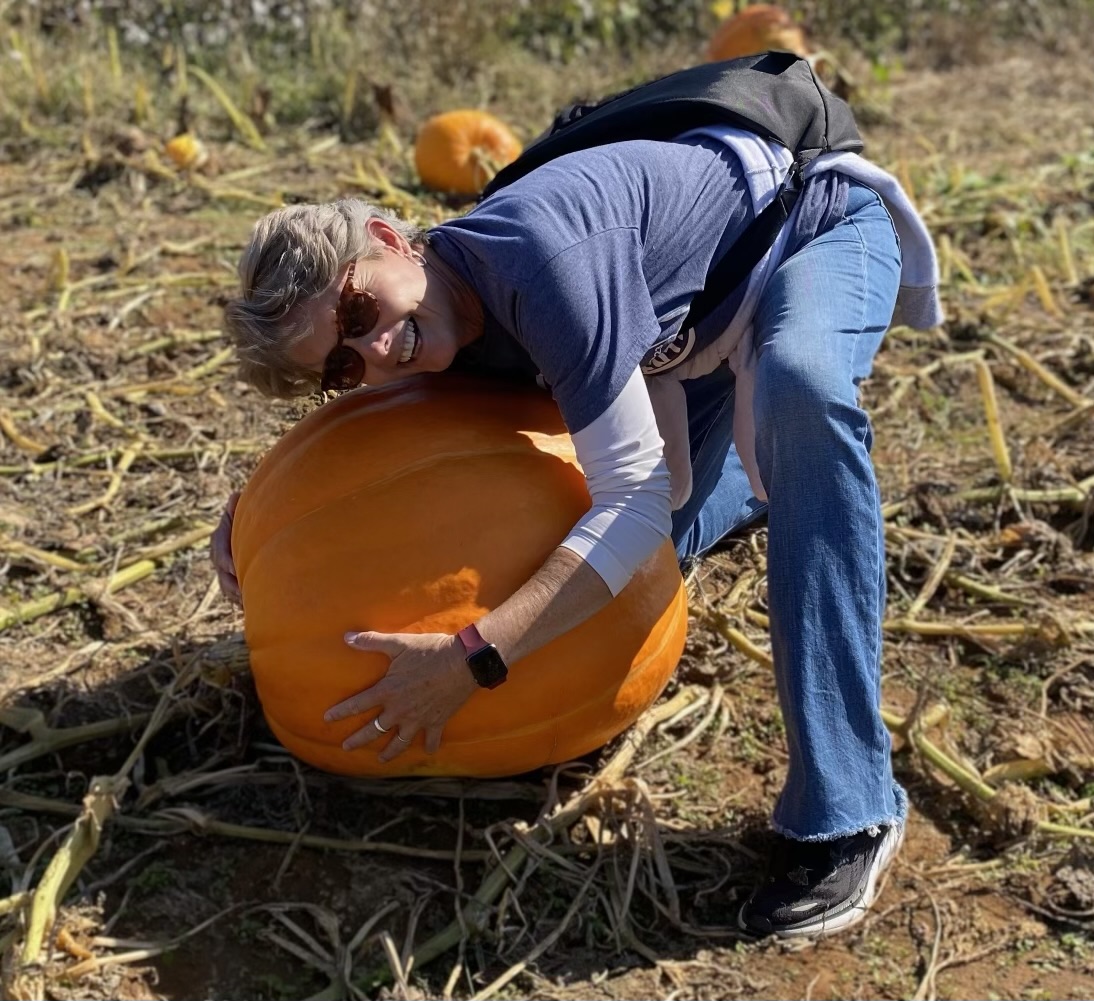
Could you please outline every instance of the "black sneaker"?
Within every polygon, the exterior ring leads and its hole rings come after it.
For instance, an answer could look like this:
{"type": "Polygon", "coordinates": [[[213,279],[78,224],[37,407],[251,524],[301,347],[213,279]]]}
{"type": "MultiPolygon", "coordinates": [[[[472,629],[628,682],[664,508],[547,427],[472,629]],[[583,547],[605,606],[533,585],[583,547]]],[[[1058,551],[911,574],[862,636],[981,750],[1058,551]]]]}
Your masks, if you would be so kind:
{"type": "Polygon", "coordinates": [[[742,906],[738,919],[740,929],[760,935],[774,934],[780,937],[819,937],[845,929],[862,920],[875,899],[879,878],[898,851],[903,837],[903,824],[872,828],[854,835],[823,842],[806,842],[780,836],[771,856],[765,881],[742,906]]]}

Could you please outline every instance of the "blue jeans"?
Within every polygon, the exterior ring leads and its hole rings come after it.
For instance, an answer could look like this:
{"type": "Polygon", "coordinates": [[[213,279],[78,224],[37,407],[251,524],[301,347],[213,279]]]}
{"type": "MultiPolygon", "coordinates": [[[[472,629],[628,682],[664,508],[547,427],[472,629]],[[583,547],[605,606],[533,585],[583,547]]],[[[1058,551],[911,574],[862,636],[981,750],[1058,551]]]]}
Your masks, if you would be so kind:
{"type": "Polygon", "coordinates": [[[725,368],[685,383],[693,468],[693,496],[673,517],[673,538],[681,559],[703,553],[720,539],[767,512],[770,631],[779,699],[787,735],[790,767],[772,819],[778,832],[802,840],[827,840],[904,818],[907,798],[892,777],[890,738],[880,716],[881,635],[886,578],[880,495],[870,457],[873,430],[858,400],[858,384],[869,372],[893,312],[899,282],[900,252],[891,220],[877,195],[853,181],[844,217],[784,261],[770,279],[756,312],[753,330],[757,355],[754,412],[758,466],[769,500],[763,505],[754,495],[733,443],[734,375],[725,368]]]}

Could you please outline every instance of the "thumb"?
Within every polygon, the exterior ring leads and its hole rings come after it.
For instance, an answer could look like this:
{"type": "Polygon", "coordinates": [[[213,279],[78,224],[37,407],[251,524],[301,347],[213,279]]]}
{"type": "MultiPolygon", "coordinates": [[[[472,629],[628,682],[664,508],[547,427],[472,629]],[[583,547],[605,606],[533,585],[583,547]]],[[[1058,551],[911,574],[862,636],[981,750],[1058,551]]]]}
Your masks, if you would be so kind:
{"type": "Polygon", "coordinates": [[[383,653],[393,657],[402,651],[402,647],[392,635],[367,630],[365,631],[347,631],[344,635],[344,640],[347,645],[360,650],[383,653]]]}

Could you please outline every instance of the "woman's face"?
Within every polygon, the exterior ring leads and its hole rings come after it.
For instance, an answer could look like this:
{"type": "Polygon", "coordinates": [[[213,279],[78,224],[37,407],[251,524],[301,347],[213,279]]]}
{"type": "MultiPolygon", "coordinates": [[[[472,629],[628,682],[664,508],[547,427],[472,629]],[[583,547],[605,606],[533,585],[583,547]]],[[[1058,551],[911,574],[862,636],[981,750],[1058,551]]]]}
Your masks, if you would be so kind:
{"type": "MultiPolygon", "coordinates": [[[[343,345],[358,354],[364,363],[362,384],[380,385],[419,373],[444,371],[451,364],[458,350],[472,339],[458,313],[453,295],[443,282],[431,279],[427,270],[410,258],[412,247],[403,236],[382,219],[369,219],[369,232],[382,247],[381,257],[357,259],[351,287],[373,293],[380,314],[371,330],[346,330],[343,345]]],[[[338,343],[336,311],[347,280],[348,265],[328,289],[304,305],[312,323],[312,333],[291,347],[289,354],[296,363],[315,372],[322,372],[326,358],[338,343]]]]}

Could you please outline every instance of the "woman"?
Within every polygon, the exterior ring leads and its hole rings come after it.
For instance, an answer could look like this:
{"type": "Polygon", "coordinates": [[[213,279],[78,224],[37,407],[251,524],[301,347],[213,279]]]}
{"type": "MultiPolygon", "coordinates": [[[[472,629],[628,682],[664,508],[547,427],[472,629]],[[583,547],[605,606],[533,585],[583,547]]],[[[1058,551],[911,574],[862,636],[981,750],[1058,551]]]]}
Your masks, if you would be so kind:
{"type": "MultiPolygon", "coordinates": [[[[774,812],[775,843],[765,881],[742,908],[738,923],[754,932],[806,937],[836,931],[861,919],[902,839],[907,802],[891,771],[889,737],[880,717],[881,627],[885,587],[884,530],[870,452],[872,433],[856,391],[899,304],[902,322],[925,328],[940,323],[934,254],[923,226],[891,177],[852,154],[827,154],[809,164],[798,206],[764,260],[693,331],[680,328],[710,269],[775,193],[791,165],[788,151],[743,131],[722,127],[698,130],[670,142],[632,141],[576,152],[545,164],[484,200],[466,215],[423,233],[357,200],[277,210],[258,223],[240,264],[242,294],[226,311],[246,378],[275,397],[375,383],[470,365],[541,380],[557,400],[587,478],[593,506],[533,578],[504,603],[456,636],[347,633],[348,644],[392,657],[386,678],[328,711],[330,721],[382,710],[345,743],[353,748],[384,737],[388,761],[422,733],[428,750],[437,750],[445,723],[479,684],[493,684],[527,654],[602,608],[665,537],[672,537],[682,562],[699,556],[721,538],[766,513],[769,527],[768,580],[773,657],[789,746],[788,778],[774,812]]],[[[214,543],[214,559],[226,591],[238,595],[229,552],[231,504],[214,543]]]]}

